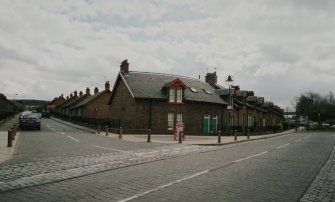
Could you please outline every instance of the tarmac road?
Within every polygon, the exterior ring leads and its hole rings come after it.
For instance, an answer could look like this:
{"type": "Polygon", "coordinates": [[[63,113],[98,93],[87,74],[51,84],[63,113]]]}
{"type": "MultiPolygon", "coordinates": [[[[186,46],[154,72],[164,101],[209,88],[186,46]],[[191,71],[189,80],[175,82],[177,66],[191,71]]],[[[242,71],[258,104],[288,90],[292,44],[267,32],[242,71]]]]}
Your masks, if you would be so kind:
{"type": "Polygon", "coordinates": [[[0,165],[0,201],[297,201],[302,197],[329,157],[334,147],[334,133],[300,133],[255,141],[221,146],[204,146],[171,144],[167,145],[130,142],[99,136],[70,128],[51,120],[43,120],[42,131],[23,131],[21,137],[19,156],[0,165]]]}

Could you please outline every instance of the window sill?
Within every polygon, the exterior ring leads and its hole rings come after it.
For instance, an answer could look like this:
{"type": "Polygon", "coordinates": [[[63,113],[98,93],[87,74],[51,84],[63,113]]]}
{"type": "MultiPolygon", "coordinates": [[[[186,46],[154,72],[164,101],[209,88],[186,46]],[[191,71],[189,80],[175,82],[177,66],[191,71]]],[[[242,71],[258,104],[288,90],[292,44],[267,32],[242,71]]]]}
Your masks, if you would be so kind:
{"type": "Polygon", "coordinates": [[[183,105],[185,103],[181,102],[167,102],[170,104],[183,105]]]}

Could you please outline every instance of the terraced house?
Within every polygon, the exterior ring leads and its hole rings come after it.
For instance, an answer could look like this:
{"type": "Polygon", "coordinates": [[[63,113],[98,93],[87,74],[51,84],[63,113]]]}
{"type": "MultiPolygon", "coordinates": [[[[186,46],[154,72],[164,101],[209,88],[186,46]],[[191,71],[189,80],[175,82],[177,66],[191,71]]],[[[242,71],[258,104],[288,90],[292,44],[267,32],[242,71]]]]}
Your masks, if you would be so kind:
{"type": "MultiPolygon", "coordinates": [[[[226,114],[227,103],[216,93],[214,88],[209,84],[198,79],[167,74],[153,73],[133,71],[129,71],[129,64],[126,59],[120,66],[120,71],[113,88],[111,97],[109,102],[111,111],[111,118],[113,123],[118,124],[123,128],[146,129],[150,128],[154,133],[173,133],[176,122],[180,121],[184,123],[185,133],[199,134],[200,133],[216,133],[223,125],[226,114]]],[[[111,126],[116,127],[117,125],[111,126]]]]}
{"type": "Polygon", "coordinates": [[[256,97],[252,91],[242,91],[236,86],[230,90],[230,97],[229,90],[217,84],[217,77],[216,72],[207,74],[205,82],[198,79],[187,77],[168,74],[152,73],[147,72],[129,71],[129,62],[126,60],[120,64],[120,71],[114,85],[109,103],[111,111],[111,122],[112,127],[116,127],[120,126],[127,129],[146,129],[150,128],[153,132],[160,133],[173,133],[176,122],[184,122],[185,133],[194,134],[206,134],[215,133],[219,130],[227,131],[231,128],[241,130],[244,126],[252,129],[263,127],[265,131],[266,126],[280,123],[282,116],[282,110],[271,103],[264,102],[264,98],[260,97],[256,97]],[[231,97],[233,109],[228,110],[227,108],[229,101],[231,97]]]}

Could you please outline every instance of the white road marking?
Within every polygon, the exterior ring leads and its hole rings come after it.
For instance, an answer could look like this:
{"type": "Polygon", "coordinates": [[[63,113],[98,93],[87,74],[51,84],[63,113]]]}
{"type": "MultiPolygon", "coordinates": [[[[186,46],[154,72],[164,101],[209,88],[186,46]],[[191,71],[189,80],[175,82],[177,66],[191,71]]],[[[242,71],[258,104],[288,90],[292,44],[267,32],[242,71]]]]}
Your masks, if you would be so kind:
{"type": "Polygon", "coordinates": [[[299,142],[303,140],[304,139],[300,139],[295,141],[293,142],[299,142]]]}
{"type": "Polygon", "coordinates": [[[276,147],[278,149],[285,147],[291,144],[289,143],[276,147]]]}
{"type": "Polygon", "coordinates": [[[53,131],[57,131],[55,129],[50,127],[50,129],[53,131]]]}
{"type": "Polygon", "coordinates": [[[75,141],[79,142],[79,140],[74,138],[70,136],[66,136],[69,138],[75,141]]]}
{"type": "Polygon", "coordinates": [[[268,151],[264,151],[264,152],[259,153],[251,156],[239,159],[234,161],[234,163],[240,162],[248,159],[262,155],[268,153],[268,151]]]}
{"type": "Polygon", "coordinates": [[[104,147],[99,146],[95,145],[91,145],[91,146],[102,149],[112,150],[113,151],[126,152],[126,151],[115,149],[104,147]]]}
{"type": "Polygon", "coordinates": [[[64,135],[66,133],[62,132],[59,132],[59,133],[64,135]]]}
{"type": "Polygon", "coordinates": [[[136,195],[129,197],[125,199],[120,200],[117,202],[126,202],[134,199],[148,194],[156,191],[161,190],[168,187],[181,182],[187,180],[191,179],[198,176],[202,175],[209,172],[209,170],[205,170],[205,171],[200,172],[190,176],[187,176],[178,180],[171,182],[167,184],[163,185],[157,187],[146,191],[136,195]]]}

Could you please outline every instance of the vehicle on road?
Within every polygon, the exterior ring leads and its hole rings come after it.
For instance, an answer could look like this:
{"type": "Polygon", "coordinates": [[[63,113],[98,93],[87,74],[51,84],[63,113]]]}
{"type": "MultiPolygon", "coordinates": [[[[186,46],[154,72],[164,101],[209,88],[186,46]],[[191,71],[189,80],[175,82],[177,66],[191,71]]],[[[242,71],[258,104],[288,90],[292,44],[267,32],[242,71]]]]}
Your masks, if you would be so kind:
{"type": "Polygon", "coordinates": [[[25,111],[21,113],[20,112],[19,119],[19,123],[20,123],[24,115],[30,114],[33,112],[29,111],[25,111]]]}
{"type": "Polygon", "coordinates": [[[42,113],[42,118],[50,118],[50,112],[47,110],[43,110],[42,113]]]}
{"type": "Polygon", "coordinates": [[[28,113],[30,114],[26,114],[22,115],[22,116],[19,123],[19,127],[22,129],[36,129],[40,130],[41,128],[41,121],[39,117],[36,114],[32,113],[28,113]]]}

